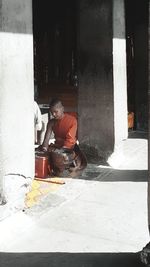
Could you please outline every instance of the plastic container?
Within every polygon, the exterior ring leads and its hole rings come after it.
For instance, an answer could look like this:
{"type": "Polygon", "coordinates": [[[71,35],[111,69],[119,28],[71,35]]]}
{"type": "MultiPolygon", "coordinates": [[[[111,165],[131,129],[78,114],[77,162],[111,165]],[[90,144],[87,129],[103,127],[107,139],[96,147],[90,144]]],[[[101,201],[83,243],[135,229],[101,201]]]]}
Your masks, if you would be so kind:
{"type": "Polygon", "coordinates": [[[39,154],[35,154],[35,177],[43,178],[43,179],[48,177],[50,174],[50,167],[48,159],[48,157],[44,155],[39,154]]]}

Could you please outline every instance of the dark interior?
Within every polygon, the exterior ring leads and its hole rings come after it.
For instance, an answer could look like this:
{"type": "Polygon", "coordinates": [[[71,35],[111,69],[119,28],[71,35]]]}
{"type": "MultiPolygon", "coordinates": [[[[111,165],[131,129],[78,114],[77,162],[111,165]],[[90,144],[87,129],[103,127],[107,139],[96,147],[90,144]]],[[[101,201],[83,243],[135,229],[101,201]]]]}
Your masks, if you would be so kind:
{"type": "Polygon", "coordinates": [[[128,103],[128,112],[134,112],[135,118],[134,129],[139,130],[147,130],[148,126],[148,0],[143,1],[141,0],[125,0],[126,22],[126,35],[127,57],[127,81],[128,103]]]}
{"type": "Polygon", "coordinates": [[[77,106],[77,90],[78,86],[77,67],[77,10],[76,1],[62,0],[54,0],[56,1],[46,0],[42,1],[38,0],[33,0],[33,25],[34,47],[34,72],[35,94],[36,99],[40,103],[49,103],[50,99],[54,97],[59,97],[63,101],[64,105],[73,110],[75,110],[77,106]]]}
{"type": "MultiPolygon", "coordinates": [[[[72,111],[77,111],[78,82],[78,58],[77,54],[78,49],[77,45],[78,27],[78,12],[77,1],[71,0],[54,0],[56,1],[46,0],[42,1],[38,0],[33,0],[33,25],[34,47],[34,70],[35,96],[38,102],[39,103],[44,104],[49,103],[50,99],[54,97],[59,97],[67,108],[72,111]]],[[[134,112],[134,129],[147,131],[148,127],[148,0],[125,0],[126,35],[127,59],[127,83],[128,105],[128,111],[134,112]]]]}

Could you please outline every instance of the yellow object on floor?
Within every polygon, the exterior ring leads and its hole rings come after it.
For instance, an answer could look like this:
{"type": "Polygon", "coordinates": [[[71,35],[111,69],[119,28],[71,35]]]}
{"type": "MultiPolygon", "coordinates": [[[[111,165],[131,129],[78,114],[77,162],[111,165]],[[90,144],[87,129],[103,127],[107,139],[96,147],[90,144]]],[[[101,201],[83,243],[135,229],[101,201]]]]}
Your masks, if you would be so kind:
{"type": "Polygon", "coordinates": [[[54,192],[61,186],[65,183],[64,180],[64,179],[56,177],[52,178],[47,178],[45,179],[35,178],[32,183],[32,187],[30,192],[26,195],[26,199],[25,202],[26,208],[29,208],[33,206],[38,203],[41,199],[43,197],[47,195],[48,193],[53,192],[54,192]]]}

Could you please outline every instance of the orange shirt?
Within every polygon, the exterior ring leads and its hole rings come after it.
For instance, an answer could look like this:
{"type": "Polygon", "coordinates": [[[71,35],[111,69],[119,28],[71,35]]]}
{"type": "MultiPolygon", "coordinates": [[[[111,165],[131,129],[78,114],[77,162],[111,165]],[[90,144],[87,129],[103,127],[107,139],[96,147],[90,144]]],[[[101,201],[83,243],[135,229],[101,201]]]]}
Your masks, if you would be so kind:
{"type": "Polygon", "coordinates": [[[76,140],[77,128],[77,120],[74,116],[68,115],[70,114],[65,113],[62,119],[56,121],[52,129],[53,129],[55,140],[55,144],[59,146],[60,147],[73,148],[74,144],[75,145],[77,138],[76,140]]]}

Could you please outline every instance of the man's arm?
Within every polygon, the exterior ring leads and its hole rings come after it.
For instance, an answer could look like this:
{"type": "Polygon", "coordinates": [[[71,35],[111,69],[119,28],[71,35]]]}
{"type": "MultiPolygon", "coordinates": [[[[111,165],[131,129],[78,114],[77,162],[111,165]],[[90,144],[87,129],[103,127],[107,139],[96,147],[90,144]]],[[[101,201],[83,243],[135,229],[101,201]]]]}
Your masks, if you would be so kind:
{"type": "Polygon", "coordinates": [[[41,148],[43,151],[47,151],[48,150],[49,142],[52,132],[52,128],[54,123],[54,120],[53,119],[49,121],[47,125],[47,127],[44,138],[43,142],[41,146],[41,148]]]}

